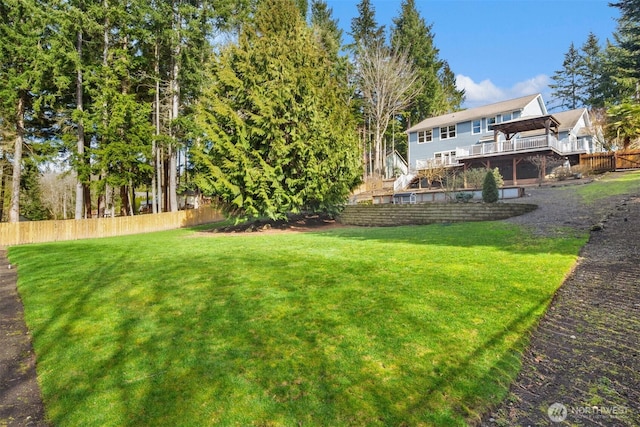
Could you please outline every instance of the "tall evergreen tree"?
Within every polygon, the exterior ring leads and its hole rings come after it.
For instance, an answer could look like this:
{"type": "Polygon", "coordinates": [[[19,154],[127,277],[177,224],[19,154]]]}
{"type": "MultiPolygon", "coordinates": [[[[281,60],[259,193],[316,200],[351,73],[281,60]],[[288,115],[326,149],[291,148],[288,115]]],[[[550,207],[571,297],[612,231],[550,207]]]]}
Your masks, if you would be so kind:
{"type": "Polygon", "coordinates": [[[384,26],[379,26],[375,17],[375,9],[369,0],[360,0],[357,6],[358,15],[351,20],[351,35],[354,43],[349,46],[353,51],[359,48],[367,49],[365,48],[381,46],[385,44],[385,30],[384,26]]]}
{"type": "Polygon", "coordinates": [[[618,8],[621,13],[618,23],[617,33],[618,35],[618,46],[622,49],[623,53],[619,59],[619,64],[629,77],[635,78],[636,80],[640,79],[640,0],[622,0],[615,3],[611,3],[611,6],[618,8]]]}
{"type": "Polygon", "coordinates": [[[289,213],[303,210],[332,211],[344,201],[358,179],[360,169],[357,139],[350,110],[341,93],[345,91],[336,78],[326,50],[301,18],[292,0],[265,0],[260,6],[253,26],[244,28],[237,44],[224,49],[213,62],[210,82],[199,104],[197,120],[205,134],[197,146],[198,184],[208,193],[218,197],[229,214],[248,218],[263,216],[282,218],[289,213]]]}
{"type": "Polygon", "coordinates": [[[412,104],[405,119],[405,128],[425,118],[441,114],[459,109],[464,98],[464,92],[456,89],[455,78],[447,63],[439,58],[439,52],[434,43],[434,36],[432,32],[432,25],[428,25],[416,9],[415,0],[404,0],[401,5],[401,11],[399,16],[393,19],[394,26],[392,30],[391,41],[392,46],[395,50],[407,52],[419,77],[416,83],[421,89],[420,93],[412,104]]]}
{"type": "Polygon", "coordinates": [[[324,0],[312,0],[311,7],[311,24],[313,29],[321,43],[334,61],[337,61],[340,50],[342,46],[342,30],[339,28],[338,21],[333,18],[333,11],[324,0]]]}
{"type": "Polygon", "coordinates": [[[591,32],[586,41],[582,46],[580,52],[581,59],[578,66],[577,72],[583,83],[581,93],[581,104],[593,108],[599,108],[604,106],[604,100],[602,87],[604,78],[603,73],[603,56],[597,36],[591,32]]]}
{"type": "Polygon", "coordinates": [[[555,72],[551,79],[556,83],[549,85],[552,90],[552,97],[558,102],[560,107],[571,109],[577,108],[581,105],[583,81],[580,71],[582,60],[579,52],[572,42],[569,49],[565,54],[562,69],[555,72]]]}
{"type": "Polygon", "coordinates": [[[465,99],[465,91],[457,89],[455,73],[451,69],[447,61],[443,60],[443,66],[439,76],[445,97],[444,99],[445,111],[451,112],[452,111],[456,111],[460,109],[465,99]]]}
{"type": "Polygon", "coordinates": [[[0,3],[0,125],[3,129],[3,139],[7,137],[13,139],[11,199],[9,213],[9,222],[19,222],[20,208],[20,184],[22,180],[23,148],[28,142],[28,120],[36,118],[42,111],[47,101],[45,87],[48,83],[46,78],[50,71],[51,58],[46,39],[49,28],[47,18],[48,3],[37,0],[7,0],[0,3]]]}

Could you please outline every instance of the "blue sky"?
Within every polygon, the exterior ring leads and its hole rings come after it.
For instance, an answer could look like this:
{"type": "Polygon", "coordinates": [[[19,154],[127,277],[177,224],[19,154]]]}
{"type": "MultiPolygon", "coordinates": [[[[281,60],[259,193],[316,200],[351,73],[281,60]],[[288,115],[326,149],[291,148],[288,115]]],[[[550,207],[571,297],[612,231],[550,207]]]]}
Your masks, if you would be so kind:
{"type": "MultiPolygon", "coordinates": [[[[417,9],[428,24],[433,24],[432,31],[441,58],[448,61],[457,78],[457,84],[466,90],[466,108],[540,92],[550,108],[553,104],[548,86],[555,71],[561,69],[564,56],[572,42],[579,48],[586,40],[589,32],[593,32],[604,46],[607,39],[611,39],[616,27],[617,9],[608,6],[609,0],[416,0],[417,9]]],[[[349,32],[352,18],[357,15],[358,0],[325,0],[344,31],[343,42],[350,42],[349,32]]],[[[392,19],[399,15],[401,0],[371,0],[379,25],[386,25],[387,32],[392,25],[392,19]]]]}

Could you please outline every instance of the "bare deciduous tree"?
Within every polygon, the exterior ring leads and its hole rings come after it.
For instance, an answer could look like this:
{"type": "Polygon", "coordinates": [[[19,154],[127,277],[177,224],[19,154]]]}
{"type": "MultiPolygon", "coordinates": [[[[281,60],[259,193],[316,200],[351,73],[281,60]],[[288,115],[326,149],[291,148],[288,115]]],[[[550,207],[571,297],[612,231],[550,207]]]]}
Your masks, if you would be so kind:
{"type": "Polygon", "coordinates": [[[71,173],[65,173],[45,172],[40,177],[41,195],[42,203],[50,213],[52,218],[59,219],[67,219],[74,216],[75,208],[74,210],[75,203],[76,179],[75,174],[71,173]]]}
{"type": "Polygon", "coordinates": [[[446,168],[442,165],[435,165],[418,171],[418,178],[425,178],[427,182],[428,189],[431,189],[434,182],[441,182],[447,173],[446,168]]]}
{"type": "Polygon", "coordinates": [[[358,51],[357,70],[366,115],[370,117],[372,123],[374,136],[374,173],[378,175],[382,173],[383,167],[383,138],[391,119],[410,105],[421,89],[417,82],[417,75],[411,61],[406,52],[394,51],[382,45],[377,45],[358,51]]]}

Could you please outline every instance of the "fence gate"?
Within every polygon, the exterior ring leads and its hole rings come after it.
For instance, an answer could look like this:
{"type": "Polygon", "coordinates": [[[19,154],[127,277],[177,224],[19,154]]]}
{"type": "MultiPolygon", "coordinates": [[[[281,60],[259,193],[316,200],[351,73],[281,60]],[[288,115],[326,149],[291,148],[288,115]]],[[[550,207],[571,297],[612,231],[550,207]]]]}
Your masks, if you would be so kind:
{"type": "Polygon", "coordinates": [[[640,168],[640,150],[625,150],[627,151],[610,152],[602,153],[584,154],[580,155],[580,165],[585,167],[590,170],[599,172],[640,168]]]}
{"type": "Polygon", "coordinates": [[[633,169],[640,168],[640,150],[626,150],[628,151],[616,152],[616,170],[625,169],[633,169]]]}

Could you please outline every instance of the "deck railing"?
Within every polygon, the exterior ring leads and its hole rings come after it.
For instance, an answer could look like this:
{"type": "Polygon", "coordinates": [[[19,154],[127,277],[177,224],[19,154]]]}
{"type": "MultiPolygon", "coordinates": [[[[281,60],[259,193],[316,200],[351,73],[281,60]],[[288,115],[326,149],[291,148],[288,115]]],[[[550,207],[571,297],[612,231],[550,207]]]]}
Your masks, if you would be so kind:
{"type": "Polygon", "coordinates": [[[461,158],[482,157],[492,155],[522,151],[537,151],[543,149],[552,149],[559,154],[579,153],[583,153],[587,151],[583,142],[572,136],[559,141],[554,135],[544,136],[514,139],[507,141],[502,141],[490,143],[479,144],[463,147],[456,148],[456,158],[461,158]]]}
{"type": "Polygon", "coordinates": [[[416,169],[421,170],[433,168],[443,166],[441,167],[456,166],[461,164],[457,160],[457,156],[445,156],[447,157],[437,159],[433,158],[427,159],[420,159],[416,160],[416,169]]]}

